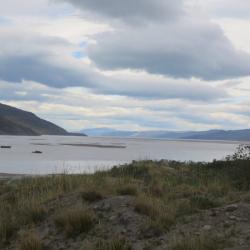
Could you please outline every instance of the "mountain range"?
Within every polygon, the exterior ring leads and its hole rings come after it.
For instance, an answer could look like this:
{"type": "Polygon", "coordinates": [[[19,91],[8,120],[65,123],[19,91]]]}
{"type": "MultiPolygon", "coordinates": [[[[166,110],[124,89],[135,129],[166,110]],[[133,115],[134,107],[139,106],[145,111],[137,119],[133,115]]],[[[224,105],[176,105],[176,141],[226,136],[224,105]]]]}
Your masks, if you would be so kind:
{"type": "Polygon", "coordinates": [[[42,119],[32,113],[3,104],[0,103],[0,135],[70,135],[67,131],[60,127],[48,121],[42,119]]]}
{"type": "Polygon", "coordinates": [[[69,133],[64,129],[50,122],[40,118],[34,114],[23,110],[0,103],[0,135],[78,135],[99,136],[139,138],[145,138],[168,139],[177,140],[184,139],[207,140],[225,140],[246,141],[250,141],[250,129],[234,130],[219,130],[197,131],[134,131],[118,130],[110,128],[97,128],[85,129],[77,133],[69,133]]]}
{"type": "Polygon", "coordinates": [[[81,131],[81,133],[84,133],[89,136],[102,136],[119,137],[142,138],[146,138],[167,139],[178,140],[182,139],[209,140],[225,140],[246,141],[250,141],[250,129],[238,130],[219,130],[197,131],[144,131],[140,132],[136,131],[128,131],[118,130],[107,128],[94,128],[92,129],[86,129],[81,131]]]}

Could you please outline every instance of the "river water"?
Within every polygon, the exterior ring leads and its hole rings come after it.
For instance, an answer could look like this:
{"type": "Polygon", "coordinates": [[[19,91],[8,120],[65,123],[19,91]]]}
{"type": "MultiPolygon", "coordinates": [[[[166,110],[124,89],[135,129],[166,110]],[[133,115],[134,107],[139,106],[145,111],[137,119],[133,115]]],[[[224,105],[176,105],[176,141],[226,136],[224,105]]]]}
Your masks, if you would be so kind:
{"type": "Polygon", "coordinates": [[[149,159],[156,160],[164,159],[186,161],[211,161],[214,159],[221,159],[227,155],[232,154],[240,143],[236,142],[210,141],[176,141],[149,139],[125,138],[102,138],[80,137],[71,136],[67,137],[63,136],[44,136],[36,137],[14,136],[0,136],[0,146],[11,146],[10,149],[0,148],[0,173],[25,174],[46,174],[67,172],[74,173],[93,172],[97,170],[103,170],[119,164],[128,163],[134,160],[145,160],[149,159]],[[35,151],[41,151],[41,154],[31,153],[35,151]]]}

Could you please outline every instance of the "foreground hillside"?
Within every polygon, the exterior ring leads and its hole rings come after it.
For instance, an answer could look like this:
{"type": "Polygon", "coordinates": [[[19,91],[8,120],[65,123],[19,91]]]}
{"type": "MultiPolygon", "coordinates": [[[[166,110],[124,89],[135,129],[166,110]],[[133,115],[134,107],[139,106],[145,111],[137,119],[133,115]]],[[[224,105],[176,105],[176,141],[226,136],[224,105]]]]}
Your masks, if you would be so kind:
{"type": "Polygon", "coordinates": [[[32,113],[28,112],[12,107],[0,103],[0,135],[66,135],[67,131],[52,123],[45,120],[41,119],[32,113]]]}
{"type": "Polygon", "coordinates": [[[250,162],[249,158],[239,157],[233,157],[224,161],[218,161],[211,163],[184,163],[164,161],[155,162],[151,161],[133,162],[132,164],[113,169],[107,172],[101,172],[91,175],[64,175],[34,178],[3,182],[0,187],[0,249],[35,250],[49,249],[82,250],[127,250],[132,249],[145,250],[166,249],[177,250],[250,249],[250,162]]]}

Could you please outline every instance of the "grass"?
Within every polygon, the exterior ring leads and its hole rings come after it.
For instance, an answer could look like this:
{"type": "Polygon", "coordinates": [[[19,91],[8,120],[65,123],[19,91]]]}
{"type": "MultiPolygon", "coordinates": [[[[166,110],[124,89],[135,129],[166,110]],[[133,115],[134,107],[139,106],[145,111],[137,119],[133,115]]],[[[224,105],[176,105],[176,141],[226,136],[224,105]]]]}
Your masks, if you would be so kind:
{"type": "Polygon", "coordinates": [[[41,241],[37,235],[34,232],[30,232],[23,235],[20,241],[18,250],[45,250],[45,249],[41,241]]]}
{"type": "Polygon", "coordinates": [[[28,223],[34,223],[34,224],[38,223],[42,221],[46,218],[47,212],[47,210],[45,206],[38,203],[39,202],[34,201],[25,208],[23,213],[28,223]]]}
{"type": "Polygon", "coordinates": [[[132,250],[132,246],[126,240],[121,238],[116,238],[118,239],[115,239],[107,241],[102,240],[102,241],[97,242],[96,246],[95,246],[94,250],[132,250]]]}
{"type": "Polygon", "coordinates": [[[250,200],[250,159],[238,158],[234,156],[234,158],[210,163],[202,163],[167,161],[142,161],[124,165],[120,167],[115,167],[109,171],[101,171],[94,174],[72,175],[67,174],[23,179],[10,182],[0,182],[0,249],[7,245],[17,237],[17,233],[24,227],[28,229],[52,215],[55,217],[55,223],[58,229],[63,231],[69,237],[82,233],[86,233],[95,226],[95,214],[79,207],[63,209],[60,204],[61,199],[75,195],[87,203],[97,202],[105,197],[110,197],[120,195],[127,195],[134,196],[135,202],[135,211],[144,216],[148,221],[145,229],[157,231],[158,229],[163,232],[171,229],[172,225],[186,216],[204,210],[243,200],[250,200]],[[55,204],[51,213],[50,203],[55,204]]]}
{"type": "Polygon", "coordinates": [[[101,193],[94,190],[88,190],[90,191],[85,191],[81,193],[81,196],[84,201],[91,202],[95,202],[103,199],[103,195],[101,193]]]}
{"type": "Polygon", "coordinates": [[[196,195],[190,198],[190,205],[195,208],[204,210],[212,208],[220,206],[219,205],[219,204],[214,198],[210,198],[208,195],[204,194],[202,195],[196,195]]]}
{"type": "Polygon", "coordinates": [[[220,239],[217,237],[205,234],[201,234],[203,235],[195,236],[189,235],[184,237],[184,238],[178,240],[174,240],[172,243],[172,244],[169,249],[172,250],[213,250],[224,249],[227,245],[227,244],[224,239],[220,239]]]}
{"type": "Polygon", "coordinates": [[[72,209],[66,209],[64,210],[59,214],[55,217],[55,224],[58,228],[59,229],[63,231],[67,237],[70,237],[78,235],[82,233],[86,233],[90,231],[94,226],[95,222],[95,217],[93,213],[82,208],[76,208],[72,209]]]}
{"type": "Polygon", "coordinates": [[[135,201],[135,211],[136,211],[141,214],[145,215],[149,217],[151,221],[150,222],[146,227],[146,231],[151,230],[156,231],[163,232],[164,229],[167,230],[173,225],[176,217],[176,212],[174,208],[173,210],[173,207],[168,206],[161,200],[150,197],[143,195],[144,196],[139,196],[135,201]]]}
{"type": "Polygon", "coordinates": [[[132,196],[136,196],[138,193],[138,186],[134,184],[126,184],[128,185],[124,185],[118,188],[117,190],[117,194],[123,196],[130,195],[132,196]]]}

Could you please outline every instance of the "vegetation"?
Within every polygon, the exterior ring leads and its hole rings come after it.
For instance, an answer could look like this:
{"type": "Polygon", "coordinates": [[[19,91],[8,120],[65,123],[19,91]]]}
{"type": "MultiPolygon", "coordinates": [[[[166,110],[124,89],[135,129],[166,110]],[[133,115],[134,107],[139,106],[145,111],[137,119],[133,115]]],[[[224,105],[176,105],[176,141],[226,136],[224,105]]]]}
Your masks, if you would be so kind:
{"type": "Polygon", "coordinates": [[[19,250],[45,250],[45,249],[41,241],[37,235],[33,232],[28,232],[30,233],[23,234],[21,239],[19,245],[20,243],[19,250]]]}
{"type": "MultiPolygon", "coordinates": [[[[54,233],[63,231],[66,239],[81,235],[92,235],[91,239],[96,239],[92,249],[105,249],[109,250],[124,249],[130,249],[130,243],[124,238],[107,242],[103,232],[109,233],[110,229],[105,227],[112,218],[112,211],[105,205],[96,205],[108,198],[118,196],[125,199],[129,198],[133,203],[135,213],[143,220],[143,224],[138,233],[143,238],[149,234],[156,237],[171,230],[172,226],[178,223],[185,223],[189,215],[199,214],[204,210],[213,209],[244,200],[249,200],[250,194],[250,147],[240,146],[237,152],[232,156],[220,161],[214,161],[210,163],[177,162],[173,161],[145,161],[135,162],[119,167],[115,167],[109,171],[102,171],[89,175],[69,175],[65,174],[24,179],[0,183],[0,248],[4,249],[14,242],[18,242],[18,236],[21,230],[28,231],[39,226],[52,221],[51,229],[54,233]],[[108,214],[103,220],[106,210],[108,214]]],[[[193,236],[192,241],[172,242],[172,249],[223,249],[221,248],[214,248],[215,240],[201,236],[193,236]]],[[[42,249],[42,243],[40,239],[32,234],[27,234],[20,243],[19,250],[32,249],[42,249]]],[[[120,215],[124,214],[125,210],[121,210],[120,215]]]]}
{"type": "Polygon", "coordinates": [[[61,211],[55,218],[55,223],[58,228],[63,230],[68,237],[69,237],[83,233],[86,233],[91,230],[94,225],[95,218],[92,212],[90,211],[85,210],[81,208],[77,208],[73,209],[70,209],[61,211]]]}
{"type": "Polygon", "coordinates": [[[217,237],[212,237],[208,235],[204,234],[203,235],[197,236],[191,236],[189,235],[184,237],[184,238],[177,240],[176,240],[172,243],[171,250],[215,250],[222,249],[228,244],[225,244],[225,241],[220,239],[217,237]]]}
{"type": "Polygon", "coordinates": [[[103,199],[103,197],[101,193],[94,190],[91,190],[87,191],[82,192],[82,194],[81,195],[83,200],[89,202],[95,202],[103,199]]]}
{"type": "Polygon", "coordinates": [[[95,249],[96,250],[132,250],[132,248],[130,244],[124,239],[117,238],[119,239],[115,239],[108,241],[104,241],[104,240],[97,242],[95,249]]]}

